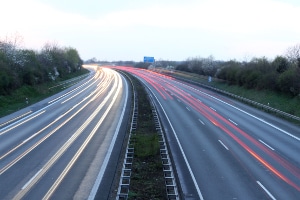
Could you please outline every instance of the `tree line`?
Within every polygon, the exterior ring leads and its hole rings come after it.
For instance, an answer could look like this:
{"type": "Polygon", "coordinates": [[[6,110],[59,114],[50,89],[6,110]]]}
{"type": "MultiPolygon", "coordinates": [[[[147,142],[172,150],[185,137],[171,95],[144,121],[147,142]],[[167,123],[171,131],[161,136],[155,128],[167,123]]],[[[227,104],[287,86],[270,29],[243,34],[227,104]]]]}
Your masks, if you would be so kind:
{"type": "Polygon", "coordinates": [[[226,80],[229,84],[233,84],[245,87],[251,89],[266,89],[285,93],[291,95],[295,96],[300,94],[300,68],[299,64],[295,64],[292,62],[290,62],[286,57],[278,56],[272,61],[270,61],[265,58],[258,58],[254,59],[249,62],[245,63],[240,63],[232,61],[227,63],[227,66],[221,69],[219,73],[217,73],[217,77],[221,79],[226,80]]]}
{"type": "MultiPolygon", "coordinates": [[[[240,62],[235,60],[225,61],[216,61],[212,55],[206,58],[197,57],[195,58],[190,58],[182,62],[165,62],[174,66],[175,69],[178,70],[195,73],[200,75],[211,76],[225,81],[229,84],[242,86],[250,89],[254,89],[263,90],[261,89],[272,90],[294,96],[300,95],[300,44],[292,47],[288,48],[286,54],[281,56],[277,56],[272,60],[270,60],[265,57],[257,58],[253,58],[249,61],[240,62]]],[[[159,62],[158,65],[162,65],[164,62],[159,62]]]]}
{"type": "Polygon", "coordinates": [[[2,39],[0,42],[0,95],[8,95],[15,90],[26,84],[31,86],[65,78],[69,74],[79,71],[83,63],[77,50],[71,47],[60,47],[56,44],[46,43],[39,52],[30,49],[20,48],[18,43],[18,39],[2,39]]]}

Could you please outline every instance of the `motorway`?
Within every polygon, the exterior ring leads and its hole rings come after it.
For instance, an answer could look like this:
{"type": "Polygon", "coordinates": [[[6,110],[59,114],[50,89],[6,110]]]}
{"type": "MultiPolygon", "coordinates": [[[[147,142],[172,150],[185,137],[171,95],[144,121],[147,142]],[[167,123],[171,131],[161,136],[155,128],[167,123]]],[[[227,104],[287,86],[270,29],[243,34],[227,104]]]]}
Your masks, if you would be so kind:
{"type": "Polygon", "coordinates": [[[224,96],[197,86],[188,84],[169,77],[151,71],[125,67],[116,67],[134,75],[144,83],[153,96],[161,119],[172,156],[183,198],[188,199],[282,199],[296,200],[300,198],[300,127],[224,96]]]}
{"type": "MultiPolygon", "coordinates": [[[[107,172],[107,167],[114,177],[115,172],[110,165],[115,166],[120,151],[119,144],[124,138],[129,110],[131,105],[130,92],[127,82],[122,76],[113,70],[94,66],[88,66],[91,72],[89,76],[81,82],[58,94],[10,115],[0,119],[0,199],[92,199],[96,196],[98,188],[107,172]],[[113,159],[115,163],[111,165],[113,159]]],[[[100,195],[106,199],[110,191],[111,179],[102,187],[107,189],[100,195]]]]}

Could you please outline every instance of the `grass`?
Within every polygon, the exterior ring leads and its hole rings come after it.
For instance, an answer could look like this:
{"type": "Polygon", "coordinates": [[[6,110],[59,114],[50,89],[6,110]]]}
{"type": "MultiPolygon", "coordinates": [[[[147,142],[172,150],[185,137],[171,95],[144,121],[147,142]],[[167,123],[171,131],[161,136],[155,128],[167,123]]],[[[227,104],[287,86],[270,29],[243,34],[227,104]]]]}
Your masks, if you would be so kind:
{"type": "Polygon", "coordinates": [[[139,158],[146,159],[151,156],[160,154],[159,153],[159,145],[158,136],[156,133],[148,134],[150,133],[143,134],[145,133],[140,133],[133,135],[132,139],[136,142],[134,148],[135,146],[135,156],[139,158]]]}
{"type": "Polygon", "coordinates": [[[59,84],[59,83],[72,78],[88,73],[88,70],[81,70],[80,72],[74,73],[64,79],[57,81],[34,86],[24,85],[20,88],[14,91],[9,95],[3,96],[0,95],[0,117],[2,117],[9,114],[19,110],[27,106],[35,103],[55,94],[65,89],[65,88],[58,87],[54,87],[54,88],[50,90],[49,88],[59,84]],[[27,104],[26,99],[28,99],[28,103],[27,104]]]}
{"type": "Polygon", "coordinates": [[[217,79],[213,79],[213,81],[209,83],[208,81],[208,77],[199,75],[192,73],[177,71],[171,72],[167,70],[161,70],[160,68],[159,72],[167,74],[173,76],[177,76],[183,78],[191,80],[217,88],[228,92],[254,101],[265,105],[269,105],[269,106],[287,113],[300,117],[300,96],[295,96],[295,97],[269,90],[265,90],[249,89],[235,85],[229,85],[223,81],[217,79]]]}
{"type": "Polygon", "coordinates": [[[215,86],[216,87],[223,90],[227,91],[231,93],[236,94],[257,102],[261,103],[265,105],[268,105],[279,110],[281,110],[290,114],[300,117],[300,97],[298,96],[294,97],[278,93],[272,91],[264,90],[246,89],[242,87],[229,85],[225,84],[216,83],[215,86]]]}
{"type": "Polygon", "coordinates": [[[160,155],[160,148],[158,134],[155,128],[155,124],[150,103],[147,97],[147,94],[144,87],[142,86],[140,82],[133,77],[129,75],[131,78],[135,87],[137,93],[138,103],[138,117],[137,128],[135,132],[131,136],[134,143],[134,157],[132,167],[132,171],[129,190],[128,199],[166,199],[166,189],[164,180],[163,167],[160,155]]]}

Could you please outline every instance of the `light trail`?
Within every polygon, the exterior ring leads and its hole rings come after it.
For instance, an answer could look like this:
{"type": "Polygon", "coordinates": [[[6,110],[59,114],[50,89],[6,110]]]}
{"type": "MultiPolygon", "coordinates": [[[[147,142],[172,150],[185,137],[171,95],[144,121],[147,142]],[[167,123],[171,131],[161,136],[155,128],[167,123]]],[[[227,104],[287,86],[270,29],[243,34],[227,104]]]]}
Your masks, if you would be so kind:
{"type": "Polygon", "coordinates": [[[5,133],[6,133],[15,128],[18,127],[23,124],[39,116],[40,115],[44,114],[46,111],[47,110],[43,110],[37,113],[29,118],[28,118],[25,120],[10,127],[4,128],[3,131],[1,130],[3,132],[0,132],[0,136],[4,134],[5,133]]]}
{"type": "MultiPolygon", "coordinates": [[[[19,191],[13,199],[17,200],[18,199],[22,199],[30,190],[49,170],[57,161],[64,153],[74,142],[80,135],[83,131],[90,123],[96,116],[108,101],[113,94],[117,88],[117,84],[114,84],[112,89],[109,93],[101,103],[93,112],[89,117],[77,130],[67,141],[64,145],[60,147],[60,148],[49,160],[43,167],[41,171],[32,179],[31,179],[29,183],[26,187],[19,191]]],[[[106,113],[107,115],[109,109],[106,109],[106,113]]],[[[78,152],[82,152],[80,148],[78,152]]],[[[77,155],[76,156],[75,154],[74,159],[76,159],[77,155]]],[[[51,196],[52,192],[49,192],[50,196],[51,196]]],[[[77,114],[76,112],[72,117],[77,114]]],[[[64,175],[65,171],[61,174],[64,175]]],[[[103,120],[100,120],[101,124],[103,120]]],[[[26,155],[22,155],[23,158],[26,155]]],[[[62,179],[58,179],[59,182],[62,179]]],[[[73,161],[69,162],[72,164],[73,161]]],[[[55,184],[53,187],[56,188],[55,184]]],[[[54,132],[58,130],[57,128],[54,132]]],[[[37,146],[36,144],[34,148],[37,146]]],[[[66,124],[66,120],[65,123],[63,124],[66,124]]],[[[82,147],[85,146],[84,144],[82,147]]],[[[29,152],[25,153],[28,154],[29,152]]]]}
{"type": "Polygon", "coordinates": [[[1,124],[0,123],[0,127],[4,126],[8,124],[21,118],[31,113],[32,111],[31,110],[21,115],[19,115],[19,116],[12,119],[8,121],[1,124]]]}
{"type": "Polygon", "coordinates": [[[299,179],[300,177],[300,173],[299,168],[291,164],[286,160],[259,142],[248,134],[243,131],[226,119],[217,113],[215,112],[211,112],[211,109],[204,104],[201,104],[201,108],[199,108],[199,105],[195,104],[196,100],[193,100],[187,99],[185,100],[191,104],[191,105],[208,119],[215,125],[219,127],[245,149],[246,149],[248,153],[249,153],[266,167],[280,178],[290,185],[297,189],[299,191],[300,191],[300,187],[296,184],[283,175],[270,164],[257,154],[249,147],[243,142],[239,139],[227,128],[221,124],[220,123],[216,123],[215,119],[218,119],[228,125],[247,139],[274,159],[278,163],[285,168],[289,172],[299,179]]]}
{"type": "MultiPolygon", "coordinates": [[[[134,74],[139,77],[146,81],[166,100],[165,91],[164,87],[169,90],[176,98],[185,103],[204,116],[216,126],[226,133],[244,149],[253,157],[261,163],[279,178],[299,191],[300,191],[300,186],[281,173],[281,172],[264,159],[257,153],[253,150],[240,139],[228,129],[231,128],[253,144],[268,155],[296,178],[300,180],[300,169],[292,164],[282,157],[261,143],[239,128],[233,123],[216,112],[212,112],[212,108],[209,107],[183,90],[179,89],[173,84],[165,84],[164,78],[170,79],[169,77],[159,74],[145,70],[141,70],[134,68],[121,68],[124,70],[134,74]],[[218,122],[218,120],[223,123],[227,125],[227,127],[218,122]]],[[[182,83],[180,84],[186,87],[191,91],[191,86],[186,86],[182,83]]],[[[206,95],[206,97],[214,99],[211,95],[206,95]]]]}
{"type": "Polygon", "coordinates": [[[110,103],[108,107],[103,114],[100,119],[95,126],[92,131],[81,146],[70,161],[67,166],[59,176],[56,180],[55,182],[48,191],[43,198],[44,199],[50,199],[53,194],[58,187],[61,183],[65,177],[77,160],[93,137],[96,133],[102,123],[108,114],[116,100],[121,90],[122,86],[122,82],[119,76],[118,75],[118,79],[116,78],[118,81],[116,91],[112,101],[110,103]]]}
{"type": "MultiPolygon", "coordinates": [[[[68,122],[87,106],[88,106],[91,101],[93,101],[93,99],[91,99],[91,100],[87,102],[82,106],[71,116],[62,123],[60,124],[54,129],[45,136],[38,141],[33,145],[19,155],[17,156],[5,166],[4,167],[0,169],[0,175],[2,174],[10,168],[29,153],[48,138],[52,135],[64,125],[68,122]]],[[[12,149],[8,151],[8,152],[1,156],[1,160],[2,159],[6,157],[10,154],[12,153],[22,146],[31,139],[32,139],[43,131],[50,126],[47,126],[42,129],[33,135],[28,139],[25,140],[12,149]]],[[[100,89],[96,90],[93,91],[88,97],[98,96],[108,87],[110,82],[102,82],[106,85],[100,89]]],[[[82,100],[70,109],[66,114],[77,107],[78,106],[86,100],[82,100]]],[[[110,96],[112,91],[111,90],[108,96],[110,96]]],[[[103,101],[100,105],[104,102],[106,102],[107,101],[103,101]]],[[[57,121],[55,119],[53,123],[57,121]]]]}

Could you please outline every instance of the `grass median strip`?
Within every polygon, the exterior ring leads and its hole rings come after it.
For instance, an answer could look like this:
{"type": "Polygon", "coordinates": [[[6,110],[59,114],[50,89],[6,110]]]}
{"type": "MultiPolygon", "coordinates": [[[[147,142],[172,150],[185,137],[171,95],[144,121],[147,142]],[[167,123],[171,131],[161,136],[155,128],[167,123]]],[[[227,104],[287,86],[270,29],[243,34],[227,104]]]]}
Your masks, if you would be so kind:
{"type": "Polygon", "coordinates": [[[130,76],[134,85],[136,89],[138,101],[138,125],[132,136],[132,140],[134,141],[134,156],[132,168],[132,172],[128,197],[128,199],[166,199],[166,188],[164,180],[163,168],[160,153],[159,137],[155,127],[155,124],[150,103],[148,97],[147,93],[144,87],[137,79],[130,76]]]}

